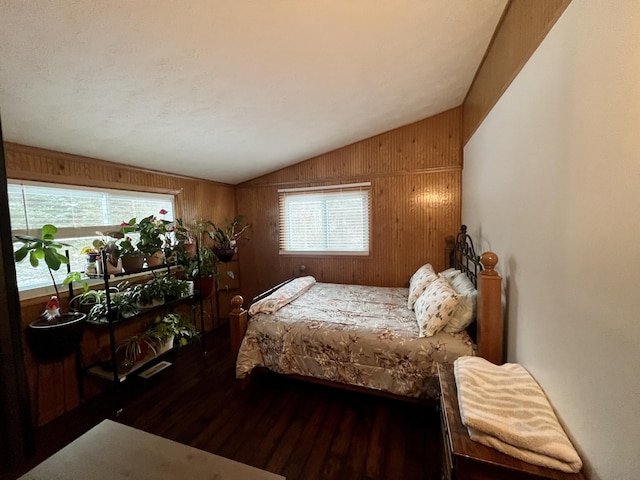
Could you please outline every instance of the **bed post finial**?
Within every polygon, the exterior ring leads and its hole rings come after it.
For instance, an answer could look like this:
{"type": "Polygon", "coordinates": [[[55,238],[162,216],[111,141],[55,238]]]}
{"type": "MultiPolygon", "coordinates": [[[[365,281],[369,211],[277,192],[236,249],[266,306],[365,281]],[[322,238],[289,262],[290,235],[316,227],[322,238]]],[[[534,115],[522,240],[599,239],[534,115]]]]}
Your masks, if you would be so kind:
{"type": "Polygon", "coordinates": [[[244,301],[243,297],[239,295],[235,295],[231,301],[232,307],[233,307],[229,315],[231,346],[231,352],[234,362],[236,358],[246,331],[248,322],[247,311],[243,309],[243,305],[244,301]]]}
{"type": "Polygon", "coordinates": [[[242,311],[242,306],[244,302],[244,298],[240,295],[236,295],[232,298],[231,302],[233,309],[234,310],[238,310],[242,311]]]}
{"type": "Polygon", "coordinates": [[[484,268],[486,275],[497,275],[499,274],[495,271],[495,267],[498,262],[498,258],[496,254],[492,252],[484,252],[481,256],[480,260],[484,268]]]}

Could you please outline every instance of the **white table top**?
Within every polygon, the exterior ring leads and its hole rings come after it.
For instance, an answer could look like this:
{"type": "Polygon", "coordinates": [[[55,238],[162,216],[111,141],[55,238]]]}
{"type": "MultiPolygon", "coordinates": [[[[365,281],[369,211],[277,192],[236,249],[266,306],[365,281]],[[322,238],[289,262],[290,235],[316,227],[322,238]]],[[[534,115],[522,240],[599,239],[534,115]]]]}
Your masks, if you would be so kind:
{"type": "Polygon", "coordinates": [[[185,480],[278,480],[284,477],[237,462],[109,420],[105,420],[24,475],[18,480],[116,480],[120,479],[135,480],[139,479],[170,480],[176,479],[185,480]]]}

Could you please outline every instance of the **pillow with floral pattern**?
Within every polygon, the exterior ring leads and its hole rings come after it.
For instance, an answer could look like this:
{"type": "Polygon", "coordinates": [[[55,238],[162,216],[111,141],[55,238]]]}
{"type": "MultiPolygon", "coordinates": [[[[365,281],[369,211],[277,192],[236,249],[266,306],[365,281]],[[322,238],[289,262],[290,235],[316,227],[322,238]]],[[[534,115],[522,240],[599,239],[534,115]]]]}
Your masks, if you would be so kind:
{"type": "Polygon", "coordinates": [[[416,301],[425,290],[429,284],[437,278],[437,275],[430,264],[425,264],[418,269],[413,275],[410,280],[409,285],[408,300],[407,305],[409,309],[413,309],[416,301]]]}
{"type": "Polygon", "coordinates": [[[438,277],[432,282],[428,286],[416,302],[414,307],[416,315],[416,318],[420,331],[419,337],[431,337],[443,329],[451,319],[458,307],[459,300],[459,296],[447,281],[443,277],[438,277]]]}

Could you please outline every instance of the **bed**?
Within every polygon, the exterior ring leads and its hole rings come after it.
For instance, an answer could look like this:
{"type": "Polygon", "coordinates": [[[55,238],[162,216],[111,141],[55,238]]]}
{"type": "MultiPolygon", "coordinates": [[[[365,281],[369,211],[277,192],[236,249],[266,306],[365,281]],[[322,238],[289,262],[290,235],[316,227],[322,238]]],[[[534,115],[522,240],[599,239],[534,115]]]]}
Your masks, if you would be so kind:
{"type": "MultiPolygon", "coordinates": [[[[230,318],[232,352],[236,358],[236,377],[244,380],[256,369],[266,368],[277,373],[322,383],[407,399],[436,399],[438,395],[437,363],[451,364],[460,356],[479,355],[494,363],[502,363],[502,337],[501,278],[494,269],[499,258],[490,251],[476,257],[474,246],[463,225],[456,238],[447,241],[447,254],[452,268],[436,274],[421,291],[419,285],[427,264],[418,269],[410,279],[409,288],[377,287],[316,282],[312,277],[299,277],[286,282],[255,298],[248,311],[243,309],[241,296],[233,297],[230,318]],[[477,302],[474,306],[474,321],[470,327],[456,328],[446,332],[444,327],[430,329],[418,319],[424,310],[436,310],[435,303],[427,296],[437,282],[452,284],[447,275],[477,287],[477,302]]],[[[445,302],[438,300],[438,316],[444,308],[445,302]]]]}

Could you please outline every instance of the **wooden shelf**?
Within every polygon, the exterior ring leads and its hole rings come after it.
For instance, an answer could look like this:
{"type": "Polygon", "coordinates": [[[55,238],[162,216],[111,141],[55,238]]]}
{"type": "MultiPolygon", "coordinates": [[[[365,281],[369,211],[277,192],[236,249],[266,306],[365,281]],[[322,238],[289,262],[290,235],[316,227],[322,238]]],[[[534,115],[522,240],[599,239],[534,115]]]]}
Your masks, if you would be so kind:
{"type": "MultiPolygon", "coordinates": [[[[146,366],[152,366],[152,364],[158,361],[167,354],[175,349],[174,347],[155,356],[152,352],[147,354],[143,359],[136,363],[127,371],[122,373],[118,373],[118,382],[121,383],[125,381],[127,377],[140,371],[146,366]]],[[[106,369],[100,365],[95,365],[87,368],[86,372],[109,381],[115,381],[113,369],[110,367],[106,369]]]]}
{"type": "MultiPolygon", "coordinates": [[[[122,318],[118,318],[111,321],[112,324],[118,324],[152,312],[161,310],[184,303],[198,301],[200,293],[197,290],[193,295],[189,295],[153,306],[153,307],[141,309],[134,313],[122,318]]],[[[87,320],[88,324],[101,326],[109,326],[109,321],[105,316],[99,321],[87,320]]]]}

